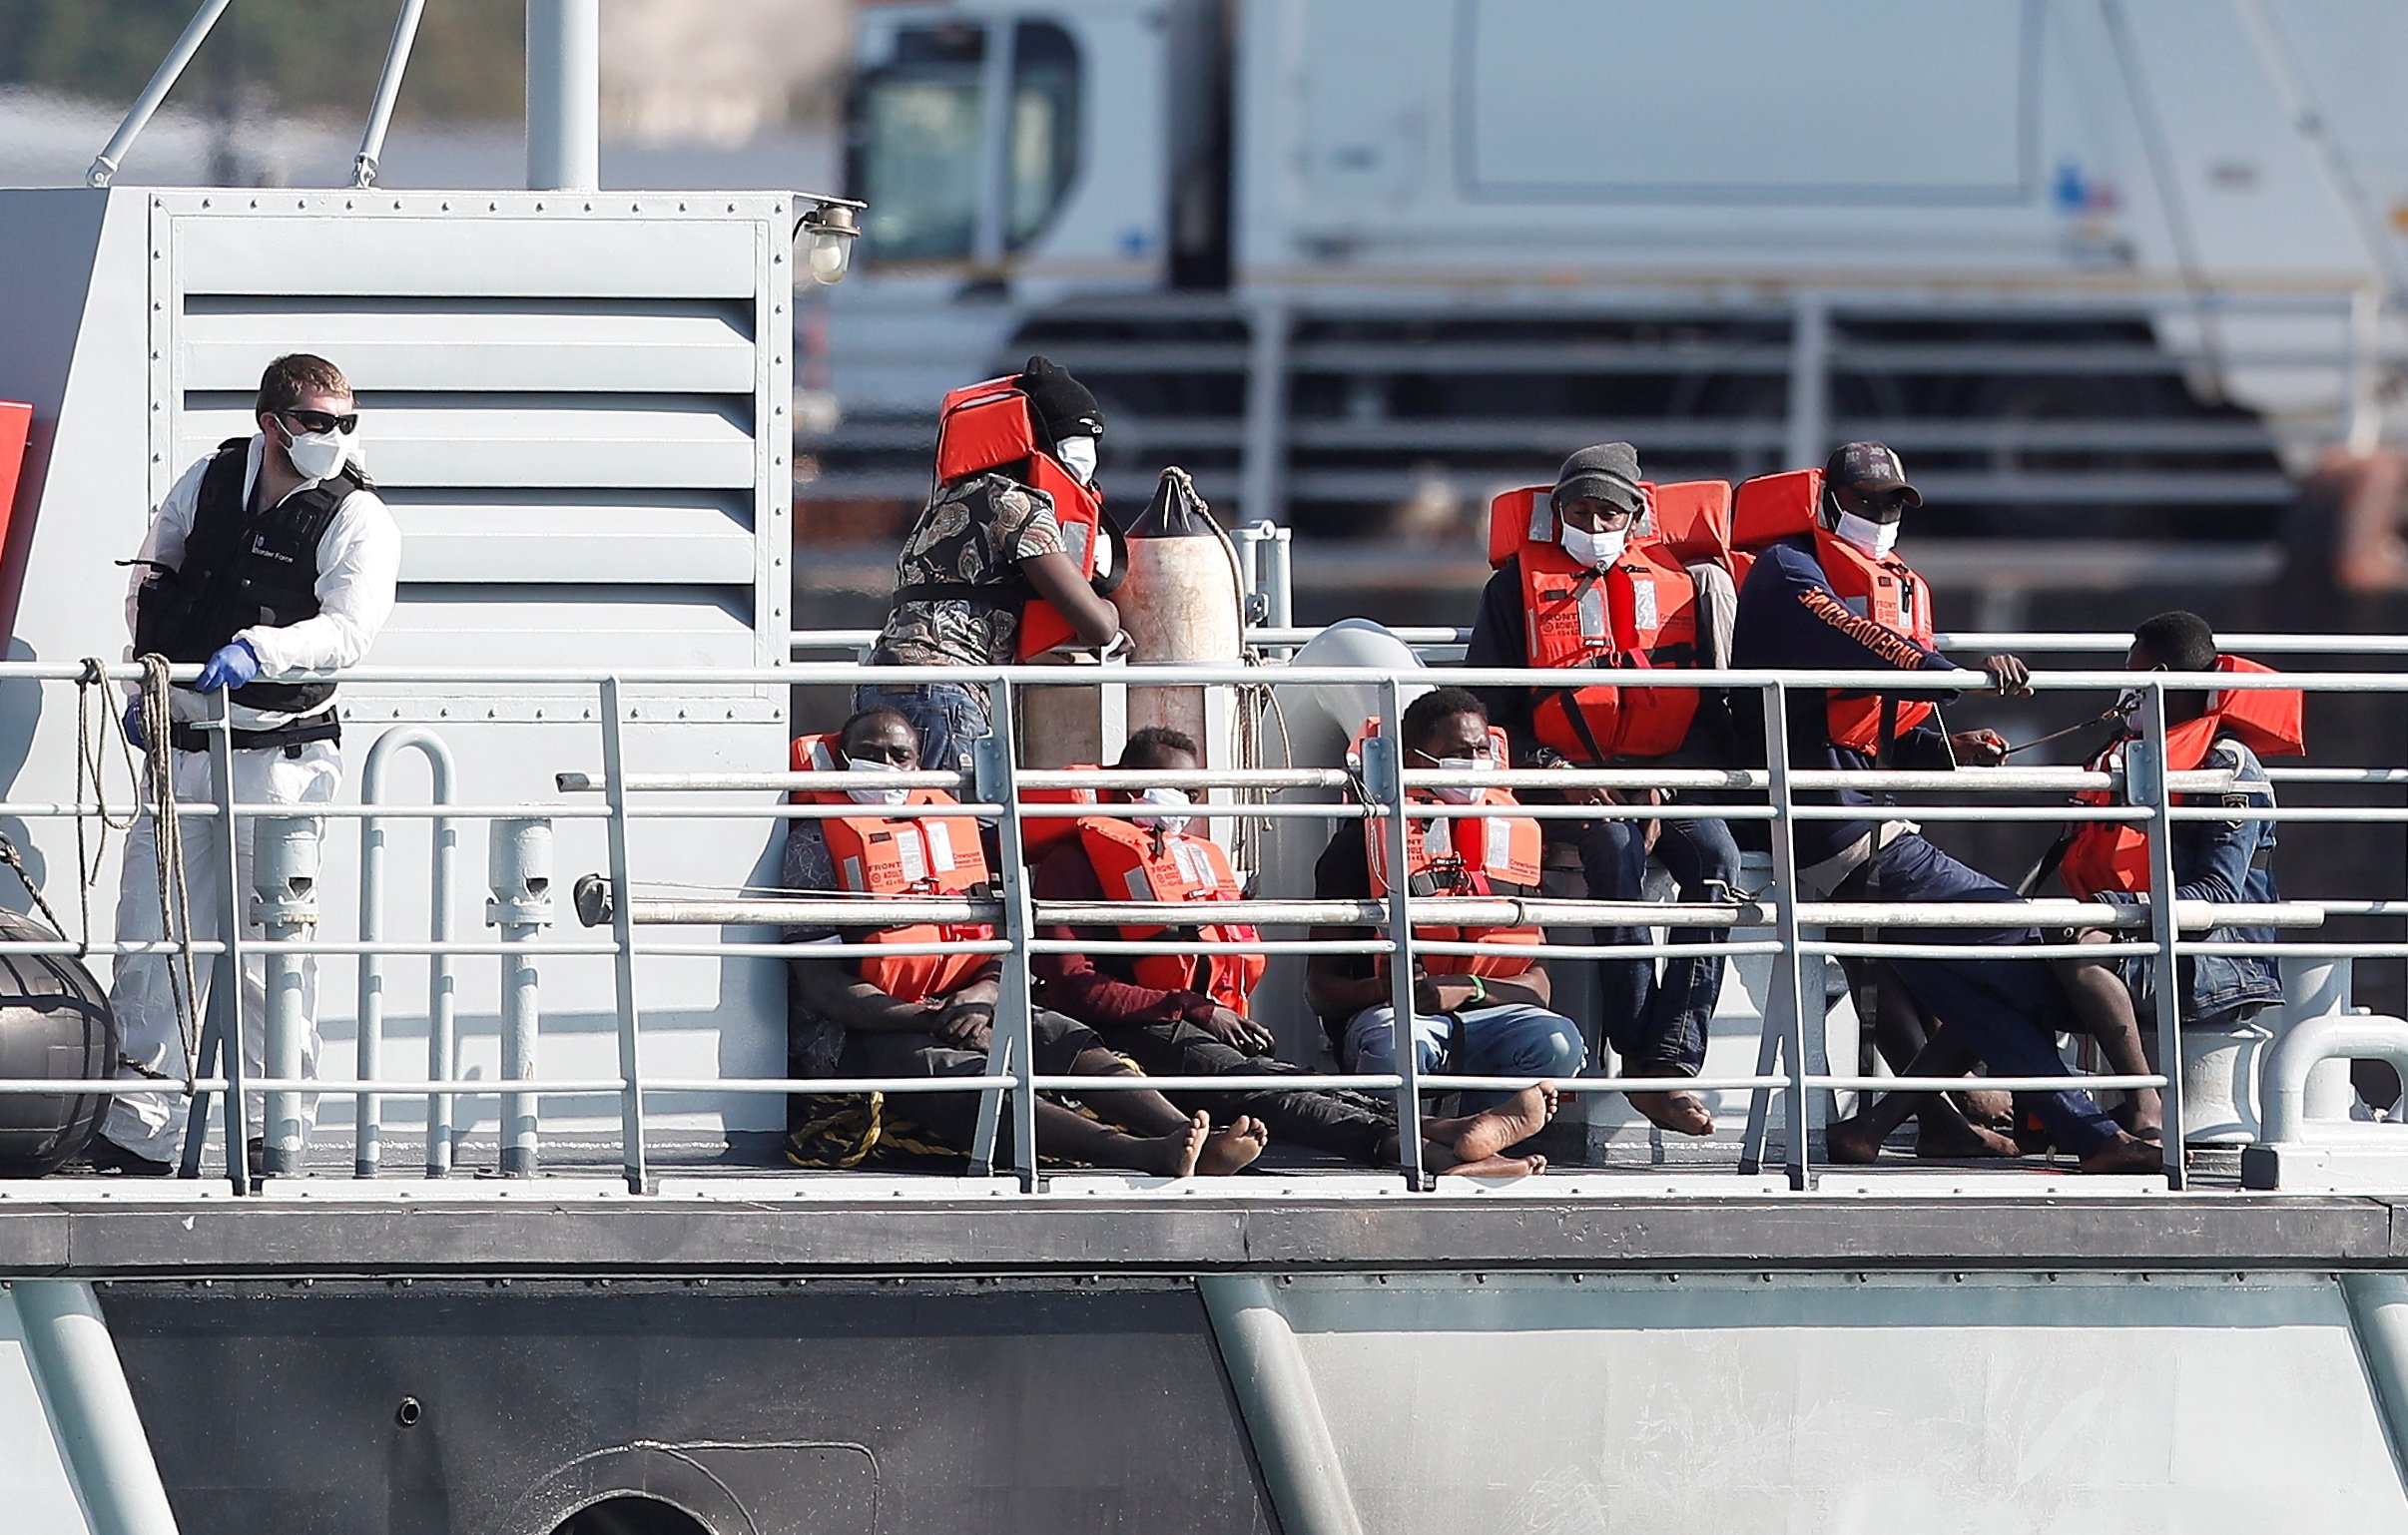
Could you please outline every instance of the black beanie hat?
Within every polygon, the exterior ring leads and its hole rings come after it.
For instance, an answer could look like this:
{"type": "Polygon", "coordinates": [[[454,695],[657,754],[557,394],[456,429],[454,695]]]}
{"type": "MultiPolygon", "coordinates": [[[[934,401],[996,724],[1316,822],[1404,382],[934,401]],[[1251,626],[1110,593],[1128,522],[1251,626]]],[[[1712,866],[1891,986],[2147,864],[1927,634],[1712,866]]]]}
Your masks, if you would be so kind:
{"type": "Polygon", "coordinates": [[[1583,448],[1568,456],[1559,470],[1551,501],[1558,509],[1565,501],[1589,497],[1637,514],[1645,508],[1639,485],[1640,473],[1636,449],[1626,442],[1610,442],[1583,448]]]}
{"type": "Polygon", "coordinates": [[[1056,446],[1066,437],[1085,436],[1100,438],[1103,434],[1103,420],[1093,394],[1062,367],[1041,355],[1031,355],[1015,384],[1028,397],[1039,424],[1056,446]]]}

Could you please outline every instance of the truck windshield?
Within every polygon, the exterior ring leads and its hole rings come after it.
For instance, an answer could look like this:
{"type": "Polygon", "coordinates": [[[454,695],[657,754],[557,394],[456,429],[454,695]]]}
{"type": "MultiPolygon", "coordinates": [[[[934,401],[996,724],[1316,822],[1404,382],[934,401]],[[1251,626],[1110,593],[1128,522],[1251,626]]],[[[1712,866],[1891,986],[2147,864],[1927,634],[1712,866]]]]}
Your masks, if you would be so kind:
{"type": "Polygon", "coordinates": [[[864,252],[880,261],[962,259],[973,254],[982,121],[979,84],[985,37],[982,27],[908,29],[899,37],[894,62],[864,81],[855,123],[856,184],[868,205],[864,252]]]}
{"type": "MultiPolygon", "coordinates": [[[[988,34],[976,26],[954,25],[902,32],[892,60],[862,82],[854,122],[855,188],[867,204],[865,254],[878,261],[961,260],[977,255],[983,165],[981,71],[988,34]]],[[[1000,168],[1003,207],[997,233],[1004,251],[1022,250],[1041,234],[1061,203],[1076,169],[1078,130],[1076,47],[1060,26],[1023,22],[1014,29],[1010,98],[1000,168]]]]}

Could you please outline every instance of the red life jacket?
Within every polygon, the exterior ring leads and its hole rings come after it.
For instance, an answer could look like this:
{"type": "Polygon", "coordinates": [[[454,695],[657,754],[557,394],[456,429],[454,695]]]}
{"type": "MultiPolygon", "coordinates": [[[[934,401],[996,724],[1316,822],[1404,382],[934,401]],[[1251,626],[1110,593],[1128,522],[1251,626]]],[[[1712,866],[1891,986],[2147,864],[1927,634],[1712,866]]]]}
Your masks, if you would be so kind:
{"type": "MultiPolygon", "coordinates": [[[[1542,831],[1535,818],[1515,816],[1420,818],[1406,816],[1408,895],[1489,896],[1498,880],[1534,887],[1542,875],[1542,831]]],[[[1427,972],[1498,977],[1520,974],[1536,963],[1536,954],[1421,954],[1427,972]]],[[[1539,945],[1543,937],[1535,926],[1467,926],[1415,924],[1416,938],[1432,941],[1539,945]]],[[[1386,816],[1374,815],[1363,821],[1372,898],[1385,899],[1391,887],[1386,848],[1386,816]]],[[[1485,789],[1481,802],[1496,805],[1519,803],[1507,789],[1485,789]]],[[[1406,791],[1408,803],[1438,803],[1435,793],[1419,788],[1406,791]]],[[[1380,721],[1374,718],[1357,737],[1353,756],[1359,761],[1361,741],[1379,731],[1380,721]]],[[[1491,738],[1501,761],[1507,747],[1503,730],[1492,727],[1491,738]]]]}
{"type": "MultiPolygon", "coordinates": [[[[1241,887],[1223,849],[1207,837],[1140,826],[1126,818],[1098,816],[1075,821],[1086,856],[1106,898],[1150,902],[1214,902],[1240,899],[1241,887]]],[[[1262,954],[1220,953],[1216,954],[1161,954],[1136,957],[1130,971],[1137,984],[1161,991],[1201,991],[1220,1005],[1244,1014],[1251,992],[1261,979],[1267,963],[1262,954]]],[[[1260,942],[1259,930],[1247,923],[1204,922],[1176,927],[1158,923],[1120,926],[1117,934],[1128,942],[1164,938],[1240,943],[1260,942]]]]}
{"type": "MultiPolygon", "coordinates": [[[[2165,770],[2183,773],[2200,768],[2217,738],[2236,738],[2260,758],[2304,755],[2303,694],[2297,690],[2225,690],[2214,695],[2206,715],[2168,727],[2165,742],[2165,770]]],[[[2059,876],[2067,889],[2078,898],[2089,899],[2105,891],[2141,892],[2149,885],[2146,830],[2139,824],[2092,820],[2080,823],[2061,863],[2059,876]]],[[[2237,657],[2219,655],[2213,667],[2217,672],[2268,674],[2275,670],[2237,657]]],[[[2113,802],[2108,790],[2085,790],[2077,796],[2081,803],[2102,805],[2113,802]]],[[[2094,771],[2111,765],[2123,752],[2119,743],[2093,761],[2094,771]]]]}
{"type": "MultiPolygon", "coordinates": [[[[1704,560],[1725,561],[1729,551],[1729,484],[1718,480],[1668,485],[1641,484],[1649,513],[1616,562],[1602,573],[1575,562],[1561,548],[1550,486],[1528,487],[1503,493],[1492,501],[1490,555],[1493,568],[1517,558],[1523,599],[1526,660],[1531,668],[1570,670],[1601,665],[1693,668],[1699,664],[1699,608],[1695,581],[1684,567],[1704,560]]],[[[1700,707],[1696,689],[1596,685],[1543,691],[1533,702],[1532,729],[1537,741],[1573,761],[1595,766],[1626,758],[1657,758],[1680,749],[1700,707]]]]}
{"type": "MultiPolygon", "coordinates": [[[[984,472],[1000,471],[1050,497],[1066,551],[1084,579],[1095,583],[1099,542],[1114,532],[1105,521],[1100,492],[1080,481],[1039,443],[1029,398],[1016,387],[1014,374],[949,391],[941,406],[935,461],[938,481],[947,485],[984,472]]],[[[1076,639],[1074,628],[1053,606],[1030,593],[1021,602],[1016,649],[1017,660],[1028,660],[1076,639]]],[[[1097,588],[1108,595],[1126,570],[1123,560],[1097,588]]]]}
{"type": "MultiPolygon", "coordinates": [[[[1843,607],[1928,649],[1936,629],[1930,585],[1895,553],[1875,560],[1821,526],[1822,470],[1810,469],[1756,477],[1739,484],[1734,499],[1734,545],[1752,556],[1781,539],[1811,534],[1817,560],[1843,607]]],[[[1883,744],[1885,706],[1890,714],[1888,736],[1894,738],[1932,718],[1935,706],[1929,699],[1889,698],[1879,694],[1832,692],[1827,703],[1828,735],[1834,744],[1877,757],[1883,744]]]]}
{"type": "MultiPolygon", "coordinates": [[[[1030,863],[1079,831],[1082,822],[1079,818],[1023,816],[1020,821],[1022,852],[1030,863]]],[[[1097,802],[1097,790],[1086,787],[1067,788],[1022,788],[1019,795],[1023,803],[1092,805],[1097,802]]],[[[1098,770],[1094,765],[1072,765],[1063,770],[1075,772],[1098,770]]]]}
{"type": "MultiPolygon", "coordinates": [[[[888,807],[863,805],[854,813],[820,820],[840,886],[848,893],[870,896],[962,896],[990,883],[977,820],[969,815],[908,817],[880,813],[888,807]]],[[[990,956],[977,954],[882,955],[863,955],[859,971],[864,980],[893,996],[907,1001],[951,994],[987,965],[990,956]]],[[[923,923],[874,930],[862,940],[876,945],[991,939],[994,929],[986,924],[923,923]]],[[[797,738],[792,747],[792,771],[842,774],[846,769],[838,736],[831,734],[797,738]]],[[[792,796],[797,803],[853,804],[846,785],[825,790],[797,789],[792,796]]],[[[956,797],[940,789],[910,789],[906,804],[958,804],[956,797]]]]}

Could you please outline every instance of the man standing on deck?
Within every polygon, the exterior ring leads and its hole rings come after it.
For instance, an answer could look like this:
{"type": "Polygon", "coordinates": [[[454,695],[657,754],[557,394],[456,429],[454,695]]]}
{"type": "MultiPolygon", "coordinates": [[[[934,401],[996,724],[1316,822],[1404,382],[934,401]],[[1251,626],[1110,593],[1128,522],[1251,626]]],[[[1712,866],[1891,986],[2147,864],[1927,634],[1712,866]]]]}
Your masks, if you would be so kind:
{"type": "MultiPolygon", "coordinates": [[[[1606,627],[1548,621],[1567,604],[1542,598],[1529,562],[1579,568],[1570,607],[1602,616],[1608,611],[1607,584],[1630,579],[1620,568],[1646,510],[1636,449],[1613,441],[1581,449],[1561,464],[1551,499],[1556,532],[1552,543],[1529,539],[1498,569],[1488,584],[1465,660],[1473,668],[1664,666],[1675,658],[1617,648],[1606,627]]],[[[1471,690],[1510,740],[1517,766],[1607,768],[1645,761],[1665,766],[1728,767],[1732,762],[1727,713],[1719,696],[1680,699],[1693,713],[1685,730],[1668,731],[1660,753],[1603,758],[1590,716],[1630,713],[1640,690],[1606,687],[1550,689],[1505,686],[1471,690]],[[1553,744],[1543,741],[1535,719],[1542,707],[1573,726],[1553,744]]],[[[1694,1078],[1700,1069],[1725,970],[1720,955],[1668,959],[1660,976],[1649,958],[1595,961],[1602,1028],[1630,1076],[1694,1078]]],[[[1594,820],[1545,819],[1546,840],[1576,848],[1590,899],[1631,902],[1644,899],[1648,821],[1600,816],[1594,820]]],[[[1657,820],[1653,849],[1688,901],[1727,900],[1738,873],[1739,852],[1727,822],[1713,816],[1657,820]]],[[[1631,1106],[1660,1128],[1684,1135],[1711,1136],[1715,1124],[1703,1100],[1688,1091],[1630,1094],[1631,1106]]],[[[1697,641],[1685,665],[1718,665],[1694,577],[1670,566],[1667,588],[1681,581],[1697,641]]],[[[1599,943],[1645,943],[1648,928],[1600,928],[1599,943]]],[[[1616,802],[1614,790],[1574,790],[1565,797],[1605,805],[1616,802]]],[[[1712,943],[1723,932],[1674,929],[1673,942],[1712,943]]],[[[1731,590],[1727,573],[1714,566],[1727,625],[1731,590]]],[[[1646,612],[1657,613],[1656,584],[1648,584],[1646,612]]],[[[1658,802],[1661,789],[1619,802],[1658,802]]],[[[1680,599],[1664,598],[1665,618],[1680,599]]]]}
{"type": "MultiPolygon", "coordinates": [[[[1251,1114],[1279,1140],[1373,1166],[1396,1166],[1400,1143],[1395,1118],[1348,1093],[1312,1089],[1312,1075],[1276,1059],[1272,1034],[1251,1016],[1251,991],[1262,970],[1260,954],[1142,955],[1055,952],[1031,957],[1049,1006],[1095,1029],[1106,1044],[1151,1077],[1296,1076],[1296,1088],[1269,1091],[1164,1093],[1178,1108],[1208,1110],[1217,1120],[1251,1114]]],[[[1084,819],[1036,865],[1031,894],[1040,901],[1099,903],[1144,887],[1161,901],[1168,885],[1189,891],[1208,919],[1212,900],[1237,898],[1236,880],[1218,846],[1190,830],[1185,789],[1102,790],[1105,802],[1147,801],[1162,807],[1143,816],[1084,819]],[[1212,893],[1201,893],[1200,871],[1214,874],[1212,893]],[[1106,867],[1115,873],[1107,896],[1106,867]]],[[[1433,1171],[1503,1177],[1536,1172],[1543,1163],[1498,1155],[1540,1130],[1555,1110],[1555,1090],[1540,1084],[1523,1090],[1502,1105],[1459,1118],[1423,1120],[1424,1166],[1433,1171]]],[[[1195,742],[1183,732],[1152,726],[1131,735],[1116,765],[1122,769],[1194,772],[1201,765],[1195,742]]],[[[1252,941],[1252,927],[1239,940],[1224,927],[1200,920],[1196,926],[1134,930],[1053,925],[1040,930],[1046,938],[1084,942],[1195,937],[1252,941]]]]}
{"type": "MultiPolygon", "coordinates": [[[[1811,476],[1780,476],[1817,497],[1794,531],[1761,550],[1742,588],[1734,630],[1733,665],[1740,670],[1958,671],[1930,645],[1929,600],[1921,579],[1890,554],[1904,510],[1922,501],[1885,444],[1857,441],[1834,452],[1817,488],[1811,476]]],[[[1992,929],[1891,929],[1881,935],[1891,941],[1965,944],[1965,958],[1887,960],[1884,966],[1918,1002],[1959,1031],[1993,1070],[2012,1076],[2064,1076],[2054,1036],[2074,1026],[2070,1009],[2044,963],[2005,958],[1998,950],[2039,939],[2030,926],[1992,929]]],[[[1862,820],[1796,820],[1792,828],[1802,898],[2017,903],[2015,892],[1952,858],[1863,792],[1846,789],[1798,799],[1865,806],[1862,820]]],[[[1985,733],[1945,737],[1927,701],[1797,688],[1789,693],[1786,733],[1793,767],[1861,770],[1880,765],[1948,767],[1960,756],[1987,766],[2003,759],[2003,745],[1985,733]]],[[[2121,1131],[2084,1092],[2060,1090],[2019,1096],[2091,1173],[2147,1173],[2159,1168],[2159,1151],[2121,1131]]],[[[1929,1138],[1924,1148],[1936,1155],[2013,1155],[2013,1141],[1966,1124],[1961,1146],[1929,1138]]],[[[2029,671],[2013,657],[1993,656],[1985,664],[2000,694],[2027,692],[2029,671]]],[[[1734,711],[1743,738],[1763,736],[1757,710],[1734,711]]]]}
{"type": "MultiPolygon", "coordinates": [[[[159,507],[134,562],[126,609],[135,654],[203,665],[197,682],[170,690],[167,740],[149,741],[140,697],[124,717],[129,738],[149,751],[171,753],[176,796],[185,804],[213,798],[209,733],[200,724],[226,709],[233,727],[233,798],[240,803],[317,805],[333,800],[341,775],[334,686],[323,675],[359,664],[393,610],[400,548],[398,529],[361,468],[354,395],[341,370],[322,357],[296,352],[269,363],[256,400],[257,433],[229,440],[186,472],[159,507]]],[[[196,966],[197,991],[180,1017],[170,956],[154,954],[121,958],[110,997],[124,1033],[121,1077],[181,1081],[186,1071],[186,1015],[197,1025],[207,1006],[210,965],[196,966]]],[[[190,1103],[179,1092],[116,1097],[90,1152],[95,1166],[136,1175],[164,1176],[181,1150],[190,1103]]],[[[148,806],[127,836],[116,930],[123,940],[160,939],[162,895],[158,825],[148,806]]],[[[189,926],[196,940],[216,940],[227,863],[215,823],[183,822],[189,926]]],[[[256,952],[245,961],[238,1033],[248,1074],[265,1076],[266,962],[256,952]]],[[[301,1075],[314,1076],[320,1042],[315,1026],[315,965],[301,963],[301,1075]]],[[[235,898],[248,900],[254,819],[239,825],[235,898]]],[[[247,1148],[255,1175],[261,1171],[263,1140],[255,1134],[247,1148]]],[[[302,1124],[312,1119],[314,1098],[303,1097],[302,1124]]],[[[260,1128],[260,1104],[253,1102],[248,1123],[260,1128]]]]}

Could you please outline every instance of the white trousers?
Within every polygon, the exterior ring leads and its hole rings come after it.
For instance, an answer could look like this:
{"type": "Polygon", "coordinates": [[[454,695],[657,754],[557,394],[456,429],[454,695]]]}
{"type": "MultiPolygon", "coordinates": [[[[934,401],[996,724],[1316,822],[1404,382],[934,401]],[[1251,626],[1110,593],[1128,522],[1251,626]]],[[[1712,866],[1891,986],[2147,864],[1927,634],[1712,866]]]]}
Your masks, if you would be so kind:
{"type": "MultiPolygon", "coordinates": [[[[186,1072],[185,1042],[176,1009],[168,955],[121,955],[110,995],[123,1035],[123,1053],[131,1062],[180,1081],[186,1072]]],[[[234,797],[238,803],[320,804],[333,800],[341,777],[339,751],[331,742],[302,744],[294,756],[277,747],[234,752],[234,797]]],[[[191,1101],[180,1091],[118,1096],[104,1121],[103,1134],[120,1147],[155,1161],[180,1159],[191,1101]]],[[[162,938],[157,824],[147,803],[125,843],[117,922],[121,940],[162,938]]],[[[184,862],[192,933],[196,940],[217,939],[225,902],[226,853],[217,821],[188,816],[183,819],[184,862]]],[[[246,1075],[265,1076],[266,968],[264,955],[245,956],[239,1030],[246,1075]]],[[[175,792],[184,806],[214,801],[209,754],[174,752],[175,792]]],[[[303,1027],[301,1075],[314,1078],[321,1043],[316,1027],[316,965],[305,955],[300,968],[303,1027]]],[[[247,914],[251,905],[253,817],[239,822],[237,893],[247,914]]],[[[197,995],[191,1000],[195,1031],[205,1017],[215,959],[195,959],[197,995]]],[[[247,1094],[247,1123],[253,1136],[261,1135],[264,1098],[247,1094]]],[[[301,1103],[302,1124],[313,1124],[315,1099],[311,1094],[301,1103]]],[[[246,915],[245,937],[265,941],[264,929],[246,915]]],[[[146,1074],[121,1065],[120,1079],[138,1079],[146,1074]]],[[[322,836],[322,822],[311,820],[313,831],[322,836]]]]}

